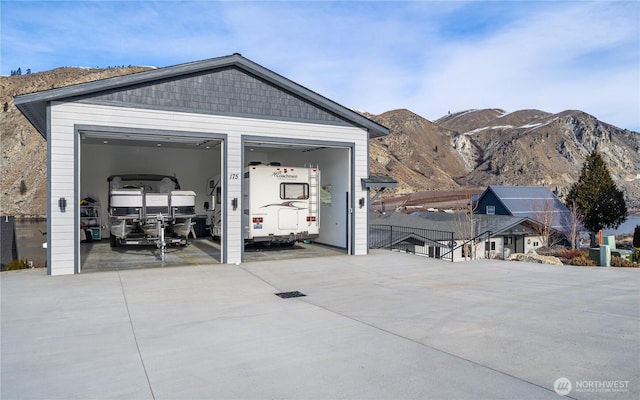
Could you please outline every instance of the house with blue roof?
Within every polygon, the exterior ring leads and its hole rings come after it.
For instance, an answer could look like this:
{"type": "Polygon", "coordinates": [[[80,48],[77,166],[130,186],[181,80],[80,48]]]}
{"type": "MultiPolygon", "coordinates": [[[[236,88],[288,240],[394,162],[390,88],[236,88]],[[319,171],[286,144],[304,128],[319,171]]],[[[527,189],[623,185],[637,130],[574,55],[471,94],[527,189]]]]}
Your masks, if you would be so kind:
{"type": "MultiPolygon", "coordinates": [[[[541,186],[498,186],[490,185],[473,204],[474,214],[489,215],[505,215],[529,219],[538,222],[541,226],[541,230],[547,230],[549,235],[554,235],[556,242],[564,241],[569,231],[572,218],[571,212],[567,208],[549,188],[541,186]]],[[[516,252],[518,248],[518,243],[514,243],[516,252]]],[[[514,242],[523,238],[514,238],[514,242]]]]}

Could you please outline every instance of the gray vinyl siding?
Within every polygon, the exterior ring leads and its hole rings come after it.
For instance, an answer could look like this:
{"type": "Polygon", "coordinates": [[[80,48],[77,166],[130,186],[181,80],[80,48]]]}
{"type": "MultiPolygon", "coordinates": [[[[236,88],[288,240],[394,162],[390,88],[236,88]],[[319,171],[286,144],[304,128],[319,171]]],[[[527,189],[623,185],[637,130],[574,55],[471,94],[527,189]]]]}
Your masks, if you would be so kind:
{"type": "Polygon", "coordinates": [[[248,117],[344,126],[352,126],[353,124],[323,109],[288,92],[235,67],[227,67],[214,71],[188,75],[180,78],[138,85],[129,88],[113,90],[109,92],[93,94],[88,98],[80,99],[79,102],[171,111],[180,111],[205,114],[248,117]]]}
{"type": "Polygon", "coordinates": [[[73,124],[58,118],[60,115],[55,107],[51,107],[51,134],[48,141],[49,145],[49,199],[48,229],[47,234],[48,238],[49,266],[51,275],[75,274],[79,260],[77,241],[78,227],[76,215],[78,203],[76,194],[76,159],[75,153],[76,147],[73,124]],[[60,198],[65,198],[67,202],[66,210],[62,212],[57,205],[60,198]]]}

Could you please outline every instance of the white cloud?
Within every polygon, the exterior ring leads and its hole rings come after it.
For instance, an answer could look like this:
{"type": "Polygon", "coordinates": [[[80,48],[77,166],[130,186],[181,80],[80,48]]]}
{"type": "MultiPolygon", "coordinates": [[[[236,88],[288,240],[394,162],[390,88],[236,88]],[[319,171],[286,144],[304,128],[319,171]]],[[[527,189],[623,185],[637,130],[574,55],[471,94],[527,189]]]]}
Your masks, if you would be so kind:
{"type": "Polygon", "coordinates": [[[432,120],[452,111],[473,108],[497,107],[506,109],[535,108],[553,112],[569,109],[581,109],[617,126],[640,129],[640,79],[639,28],[640,6],[633,2],[381,2],[160,2],[72,2],[43,7],[45,3],[15,2],[3,3],[2,26],[3,73],[19,66],[40,70],[66,65],[106,65],[136,64],[164,66],[239,52],[258,63],[346,106],[379,113],[395,108],[408,108],[432,120]]]}
{"type": "Polygon", "coordinates": [[[624,127],[640,127],[638,111],[640,107],[637,55],[634,62],[623,65],[614,60],[604,63],[591,59],[591,53],[596,54],[611,46],[628,46],[637,50],[638,27],[623,13],[610,11],[607,4],[572,3],[565,7],[536,13],[503,31],[483,40],[470,44],[451,45],[437,49],[441,62],[439,70],[427,72],[420,82],[421,92],[409,101],[412,107],[420,107],[419,112],[433,120],[451,111],[472,108],[497,107],[513,110],[521,108],[537,108],[552,112],[580,108],[602,119],[606,114],[613,120],[605,121],[624,127]]]}

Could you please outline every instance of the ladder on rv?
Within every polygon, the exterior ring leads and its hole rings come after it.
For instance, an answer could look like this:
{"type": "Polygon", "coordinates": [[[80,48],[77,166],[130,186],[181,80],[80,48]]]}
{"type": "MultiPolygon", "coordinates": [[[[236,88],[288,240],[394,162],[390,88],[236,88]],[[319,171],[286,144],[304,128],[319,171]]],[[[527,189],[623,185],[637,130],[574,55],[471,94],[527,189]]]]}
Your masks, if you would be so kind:
{"type": "Polygon", "coordinates": [[[320,201],[319,184],[320,183],[319,176],[319,168],[310,166],[309,169],[309,194],[310,198],[309,211],[309,216],[316,217],[315,220],[319,222],[319,205],[320,201]]]}

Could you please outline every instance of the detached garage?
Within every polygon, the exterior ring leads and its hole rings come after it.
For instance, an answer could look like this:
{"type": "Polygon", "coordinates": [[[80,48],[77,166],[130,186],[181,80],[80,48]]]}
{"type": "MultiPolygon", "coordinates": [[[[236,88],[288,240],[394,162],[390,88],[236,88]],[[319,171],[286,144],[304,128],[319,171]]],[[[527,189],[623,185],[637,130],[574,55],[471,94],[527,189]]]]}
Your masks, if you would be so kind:
{"type": "MultiPolygon", "coordinates": [[[[180,224],[195,226],[198,216],[207,216],[207,225],[215,223],[220,242],[219,260],[222,264],[243,262],[245,240],[250,236],[250,226],[261,227],[264,221],[249,214],[250,198],[263,195],[245,183],[250,166],[269,166],[283,169],[276,174],[289,178],[296,175],[290,168],[318,170],[318,193],[290,185],[282,188],[280,207],[294,205],[303,198],[318,197],[314,216],[306,216],[309,224],[316,222],[321,226],[315,242],[342,248],[351,255],[367,254],[368,185],[362,183],[368,179],[368,139],[389,134],[388,129],[239,55],[235,54],[130,75],[20,96],[15,99],[15,104],[47,141],[48,155],[48,216],[47,257],[48,273],[54,275],[79,273],[82,269],[81,242],[88,235],[98,240],[111,240],[115,246],[129,240],[127,234],[113,236],[114,213],[121,216],[140,211],[125,204],[111,205],[114,193],[134,205],[138,189],[167,194],[152,196],[143,195],[146,213],[155,212],[153,223],[178,229],[180,224]],[[165,191],[141,183],[152,178],[171,187],[165,191]],[[295,197],[287,190],[302,190],[295,197]],[[127,178],[136,184],[128,187],[127,178]]],[[[135,230],[141,232],[155,229],[153,224],[138,221],[135,230]]],[[[131,230],[131,225],[122,224],[123,232],[131,230]]]]}

